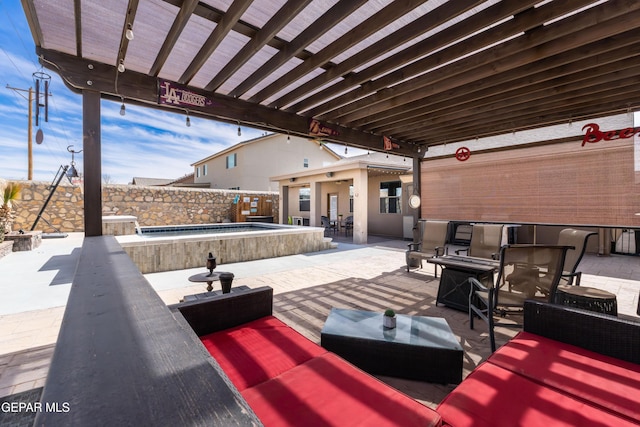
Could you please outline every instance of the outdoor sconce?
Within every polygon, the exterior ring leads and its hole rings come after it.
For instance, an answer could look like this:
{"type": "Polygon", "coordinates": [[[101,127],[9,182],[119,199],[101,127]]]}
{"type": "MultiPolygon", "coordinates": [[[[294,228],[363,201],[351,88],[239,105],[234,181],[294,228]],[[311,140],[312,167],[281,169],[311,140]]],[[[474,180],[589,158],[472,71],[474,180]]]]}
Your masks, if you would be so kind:
{"type": "Polygon", "coordinates": [[[289,179],[289,182],[295,182],[296,178],[294,177],[293,177],[289,179]]]}
{"type": "Polygon", "coordinates": [[[334,173],[332,172],[328,172],[327,171],[326,176],[329,178],[333,177],[334,173]]]}

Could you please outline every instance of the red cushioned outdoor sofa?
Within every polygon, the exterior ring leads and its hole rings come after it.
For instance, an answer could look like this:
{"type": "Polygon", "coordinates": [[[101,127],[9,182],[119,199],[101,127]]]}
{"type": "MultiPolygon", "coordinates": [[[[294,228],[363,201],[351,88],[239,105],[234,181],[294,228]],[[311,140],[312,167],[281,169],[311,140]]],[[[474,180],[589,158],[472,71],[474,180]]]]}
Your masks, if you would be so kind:
{"type": "Polygon", "coordinates": [[[526,301],[524,330],[479,366],[441,402],[436,412],[380,381],[307,339],[272,315],[272,288],[265,287],[223,295],[207,300],[178,304],[171,307],[179,321],[186,320],[226,375],[265,426],[331,425],[340,426],[508,426],[627,426],[640,425],[640,323],[576,309],[531,301],[526,301]]]}
{"type": "Polygon", "coordinates": [[[178,310],[200,338],[204,345],[261,421],[266,426],[441,426],[441,418],[436,412],[377,379],[311,341],[272,315],[272,288],[265,287],[223,295],[212,299],[180,304],[170,307],[178,310]]]}

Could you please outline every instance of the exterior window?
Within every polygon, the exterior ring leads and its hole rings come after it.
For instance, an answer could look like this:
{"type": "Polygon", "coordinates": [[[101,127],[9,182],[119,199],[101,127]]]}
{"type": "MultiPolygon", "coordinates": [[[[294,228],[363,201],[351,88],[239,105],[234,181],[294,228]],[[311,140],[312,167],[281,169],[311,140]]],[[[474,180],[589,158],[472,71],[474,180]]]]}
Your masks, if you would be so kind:
{"type": "Polygon", "coordinates": [[[237,165],[237,153],[233,153],[235,154],[228,155],[226,158],[226,168],[228,169],[235,168],[237,165]]]}
{"type": "Polygon", "coordinates": [[[196,167],[196,177],[200,177],[200,167],[196,167]]]}
{"type": "Polygon", "coordinates": [[[309,166],[309,159],[307,158],[305,158],[303,162],[303,166],[304,168],[308,168],[309,166]]]}
{"type": "Polygon", "coordinates": [[[208,169],[207,164],[204,164],[203,167],[203,176],[206,176],[208,171],[208,169]]]}
{"type": "Polygon", "coordinates": [[[299,191],[299,209],[301,212],[304,211],[310,211],[310,188],[301,188],[299,191]]]}
{"type": "Polygon", "coordinates": [[[352,213],[353,213],[354,195],[354,189],[353,185],[350,185],[349,188],[349,212],[352,213]]]}
{"type": "Polygon", "coordinates": [[[396,181],[392,182],[384,182],[380,183],[380,213],[390,213],[401,214],[401,206],[402,186],[401,181],[396,181]]]}

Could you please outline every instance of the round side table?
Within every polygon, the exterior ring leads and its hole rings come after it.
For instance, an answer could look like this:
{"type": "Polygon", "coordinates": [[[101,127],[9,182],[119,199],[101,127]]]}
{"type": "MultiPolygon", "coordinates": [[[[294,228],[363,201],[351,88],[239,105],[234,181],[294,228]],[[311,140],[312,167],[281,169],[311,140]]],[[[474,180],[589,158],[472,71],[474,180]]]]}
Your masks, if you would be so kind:
{"type": "Polygon", "coordinates": [[[557,304],[579,308],[611,315],[617,316],[617,302],[616,295],[606,291],[596,288],[579,286],[565,285],[558,285],[554,300],[557,304]]]}
{"type": "Polygon", "coordinates": [[[210,273],[206,272],[207,273],[201,273],[190,276],[188,279],[191,282],[207,282],[207,291],[211,291],[213,289],[212,285],[213,281],[218,281],[221,273],[217,272],[210,273]]]}

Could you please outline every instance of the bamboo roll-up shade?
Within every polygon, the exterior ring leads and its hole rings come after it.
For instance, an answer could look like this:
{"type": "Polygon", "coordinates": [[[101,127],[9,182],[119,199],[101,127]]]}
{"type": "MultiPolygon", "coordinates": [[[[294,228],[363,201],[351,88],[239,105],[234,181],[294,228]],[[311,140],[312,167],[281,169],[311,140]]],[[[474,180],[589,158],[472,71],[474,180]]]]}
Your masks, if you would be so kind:
{"type": "Polygon", "coordinates": [[[633,139],[603,142],[581,146],[582,141],[482,154],[471,153],[471,157],[463,162],[451,158],[422,161],[421,169],[422,199],[421,217],[459,220],[629,226],[640,226],[640,197],[640,173],[634,171],[634,158],[633,139]]]}

